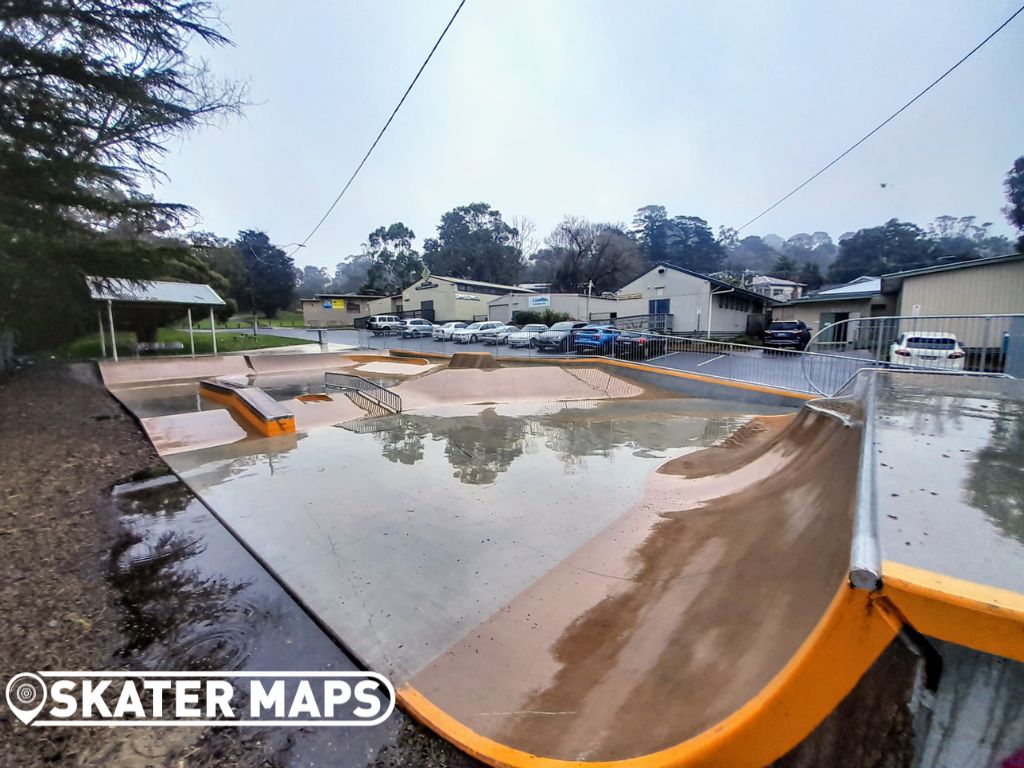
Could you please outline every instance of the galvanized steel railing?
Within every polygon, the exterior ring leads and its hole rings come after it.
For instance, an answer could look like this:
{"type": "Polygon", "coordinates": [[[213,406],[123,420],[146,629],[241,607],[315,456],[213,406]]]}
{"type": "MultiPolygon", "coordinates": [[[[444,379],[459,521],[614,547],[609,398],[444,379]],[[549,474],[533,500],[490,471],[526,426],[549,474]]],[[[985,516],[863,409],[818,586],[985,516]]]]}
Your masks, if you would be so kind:
{"type": "Polygon", "coordinates": [[[393,413],[402,413],[402,400],[398,394],[375,382],[354,374],[335,372],[325,372],[325,386],[329,388],[356,392],[370,401],[393,413]]]}

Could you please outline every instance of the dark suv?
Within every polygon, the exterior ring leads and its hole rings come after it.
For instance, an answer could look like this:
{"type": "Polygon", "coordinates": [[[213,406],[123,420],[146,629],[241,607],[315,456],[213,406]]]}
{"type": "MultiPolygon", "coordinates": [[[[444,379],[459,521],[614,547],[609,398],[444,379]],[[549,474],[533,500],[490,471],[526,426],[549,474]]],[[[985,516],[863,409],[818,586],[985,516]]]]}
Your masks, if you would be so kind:
{"type": "Polygon", "coordinates": [[[811,330],[801,321],[778,321],[770,324],[763,334],[763,346],[770,348],[805,350],[811,336],[811,330]]]}
{"type": "Polygon", "coordinates": [[[579,329],[585,327],[588,323],[577,321],[562,321],[554,324],[546,331],[536,337],[538,351],[547,352],[569,352],[572,348],[575,332],[579,329]]]}

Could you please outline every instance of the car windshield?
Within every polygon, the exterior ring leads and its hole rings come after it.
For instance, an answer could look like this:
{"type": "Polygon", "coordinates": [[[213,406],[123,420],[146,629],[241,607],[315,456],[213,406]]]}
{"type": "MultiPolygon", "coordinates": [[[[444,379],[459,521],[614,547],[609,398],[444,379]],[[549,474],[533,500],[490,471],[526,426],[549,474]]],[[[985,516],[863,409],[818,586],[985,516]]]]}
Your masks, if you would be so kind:
{"type": "Polygon", "coordinates": [[[776,322],[778,323],[773,323],[769,326],[769,330],[781,330],[785,331],[792,330],[796,330],[800,327],[797,322],[776,322]]]}
{"type": "Polygon", "coordinates": [[[600,329],[594,328],[584,328],[579,330],[579,335],[597,335],[600,331],[600,329]]]}
{"type": "Polygon", "coordinates": [[[956,339],[950,338],[909,337],[906,342],[906,346],[910,348],[936,350],[951,350],[955,348],[956,344],[956,339]]]}
{"type": "Polygon", "coordinates": [[[550,330],[555,331],[561,331],[573,329],[574,323],[566,321],[557,323],[551,326],[550,330]]]}
{"type": "Polygon", "coordinates": [[[543,331],[547,330],[547,326],[540,324],[528,324],[521,330],[526,331],[543,331]]]}
{"type": "Polygon", "coordinates": [[[481,327],[481,323],[474,323],[465,328],[468,330],[479,330],[481,327]]]}

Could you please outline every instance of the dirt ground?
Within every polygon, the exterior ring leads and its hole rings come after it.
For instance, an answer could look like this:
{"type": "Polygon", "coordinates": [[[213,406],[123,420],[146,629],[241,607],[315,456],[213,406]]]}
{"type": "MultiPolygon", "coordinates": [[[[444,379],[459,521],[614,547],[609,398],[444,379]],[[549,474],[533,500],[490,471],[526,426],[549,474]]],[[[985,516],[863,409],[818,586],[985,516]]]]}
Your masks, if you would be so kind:
{"type": "MultiPolygon", "coordinates": [[[[111,484],[162,463],[132,418],[105,392],[91,364],[39,367],[0,378],[0,603],[4,624],[0,639],[0,682],[20,672],[44,670],[116,670],[125,664],[116,653],[124,644],[121,609],[107,568],[117,531],[105,515],[111,484]]],[[[56,765],[163,766],[249,765],[286,766],[294,761],[269,742],[234,729],[27,729],[15,720],[5,705],[0,705],[0,765],[27,768],[56,765]]],[[[395,711],[393,738],[364,759],[369,767],[444,766],[463,768],[479,765],[395,711]]]]}

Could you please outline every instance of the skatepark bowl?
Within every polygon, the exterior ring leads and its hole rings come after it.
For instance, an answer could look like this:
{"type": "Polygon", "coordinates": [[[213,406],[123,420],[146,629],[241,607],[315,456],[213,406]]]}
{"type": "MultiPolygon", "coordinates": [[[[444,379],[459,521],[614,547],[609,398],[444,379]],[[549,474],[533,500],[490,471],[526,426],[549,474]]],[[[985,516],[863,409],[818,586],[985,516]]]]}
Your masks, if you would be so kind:
{"type": "Polygon", "coordinates": [[[233,534],[362,665],[389,676],[405,711],[474,757],[494,766],[764,766],[798,746],[835,710],[890,646],[903,644],[926,670],[912,695],[921,765],[1001,765],[1024,754],[1024,385],[1012,378],[869,371],[831,399],[612,361],[501,364],[486,355],[418,356],[393,350],[388,356],[359,354],[256,355],[101,363],[105,385],[137,418],[169,466],[233,534]]]}

